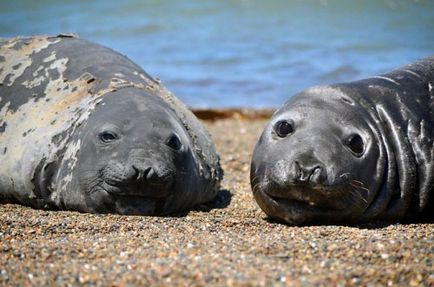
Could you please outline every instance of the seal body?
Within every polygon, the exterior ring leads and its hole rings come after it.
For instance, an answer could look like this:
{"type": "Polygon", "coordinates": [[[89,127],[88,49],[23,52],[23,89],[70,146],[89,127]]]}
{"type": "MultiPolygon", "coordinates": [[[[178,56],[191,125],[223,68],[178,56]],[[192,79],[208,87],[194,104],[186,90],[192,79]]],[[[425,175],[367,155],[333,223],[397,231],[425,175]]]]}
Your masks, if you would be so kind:
{"type": "Polygon", "coordinates": [[[430,57],[386,74],[354,82],[311,88],[289,99],[281,108],[277,110],[264,130],[254,150],[251,167],[251,184],[255,199],[263,210],[272,218],[292,224],[311,224],[364,222],[374,220],[413,220],[423,217],[433,218],[434,184],[434,57],[430,57]]]}
{"type": "Polygon", "coordinates": [[[222,176],[218,155],[208,133],[191,112],[158,82],[125,57],[109,49],[72,36],[38,36],[29,38],[0,39],[0,201],[5,202],[16,202],[38,208],[53,208],[91,212],[111,212],[125,214],[164,214],[186,209],[194,205],[212,200],[217,193],[222,176]]]}

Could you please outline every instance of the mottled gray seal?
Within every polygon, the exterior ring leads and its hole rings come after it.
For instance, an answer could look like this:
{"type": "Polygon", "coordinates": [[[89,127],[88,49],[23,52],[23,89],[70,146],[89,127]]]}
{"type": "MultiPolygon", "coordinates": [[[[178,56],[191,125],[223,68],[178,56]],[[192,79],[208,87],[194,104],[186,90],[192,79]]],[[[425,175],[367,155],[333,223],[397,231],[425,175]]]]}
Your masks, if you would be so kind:
{"type": "Polygon", "coordinates": [[[28,38],[1,39],[0,46],[0,199],[4,202],[16,202],[38,208],[53,208],[91,212],[111,212],[123,214],[165,214],[186,209],[213,199],[217,193],[222,176],[218,155],[207,131],[189,110],[160,84],[127,58],[107,48],[67,35],[54,37],[40,36],[28,38]]]}
{"type": "Polygon", "coordinates": [[[354,82],[310,88],[291,98],[276,111],[265,128],[255,148],[251,166],[251,183],[254,196],[260,207],[272,218],[292,224],[345,223],[379,220],[413,220],[422,216],[433,217],[434,182],[434,56],[385,74],[354,82]]]}

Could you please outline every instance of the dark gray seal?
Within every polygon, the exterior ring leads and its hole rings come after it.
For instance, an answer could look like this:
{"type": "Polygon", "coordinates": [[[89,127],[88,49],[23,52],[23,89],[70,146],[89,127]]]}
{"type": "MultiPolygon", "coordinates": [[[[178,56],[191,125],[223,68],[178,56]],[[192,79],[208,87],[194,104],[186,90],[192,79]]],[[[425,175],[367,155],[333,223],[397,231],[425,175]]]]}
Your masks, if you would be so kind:
{"type": "Polygon", "coordinates": [[[0,198],[2,202],[16,202],[38,208],[53,208],[91,212],[111,212],[123,214],[164,214],[187,209],[195,205],[212,200],[218,191],[222,175],[218,156],[208,133],[192,113],[160,84],[127,58],[107,48],[67,35],[55,37],[42,36],[0,40],[0,198]]]}
{"type": "Polygon", "coordinates": [[[292,224],[350,223],[377,220],[413,220],[424,216],[433,217],[434,182],[434,56],[385,74],[354,82],[311,88],[291,98],[277,110],[264,130],[255,148],[251,166],[251,183],[254,196],[260,207],[272,218],[292,224]]]}

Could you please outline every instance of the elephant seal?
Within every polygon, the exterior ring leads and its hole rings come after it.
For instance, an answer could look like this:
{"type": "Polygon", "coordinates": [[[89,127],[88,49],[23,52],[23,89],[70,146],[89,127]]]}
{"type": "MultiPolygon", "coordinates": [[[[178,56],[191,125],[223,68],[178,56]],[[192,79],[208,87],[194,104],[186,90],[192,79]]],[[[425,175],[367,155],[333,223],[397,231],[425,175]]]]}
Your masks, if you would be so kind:
{"type": "Polygon", "coordinates": [[[127,58],[105,47],[68,35],[60,35],[55,37],[41,36],[0,40],[0,198],[2,202],[14,202],[34,207],[73,210],[84,212],[154,215],[176,212],[213,199],[217,193],[222,176],[218,155],[208,133],[191,112],[159,83],[127,58]]]}
{"type": "Polygon", "coordinates": [[[352,82],[310,88],[291,98],[275,112],[263,132],[254,150],[251,166],[251,185],[255,200],[267,215],[274,219],[295,225],[302,224],[355,223],[377,220],[391,221],[404,220],[413,220],[426,216],[431,219],[434,214],[434,57],[430,57],[386,74],[352,82]]]}

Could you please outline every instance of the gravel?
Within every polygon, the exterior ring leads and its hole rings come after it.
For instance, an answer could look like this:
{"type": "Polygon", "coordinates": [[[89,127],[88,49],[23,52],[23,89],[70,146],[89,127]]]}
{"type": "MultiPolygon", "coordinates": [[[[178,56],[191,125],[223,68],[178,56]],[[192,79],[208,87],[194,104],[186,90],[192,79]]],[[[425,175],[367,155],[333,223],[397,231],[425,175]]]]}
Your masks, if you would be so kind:
{"type": "Polygon", "coordinates": [[[220,193],[215,201],[208,205],[199,206],[196,210],[170,217],[154,217],[84,214],[76,212],[35,210],[12,204],[0,205],[0,286],[13,285],[76,285],[121,286],[135,285],[146,286],[268,286],[273,285],[310,286],[382,285],[421,286],[434,286],[434,224],[384,224],[378,223],[356,226],[317,226],[295,227],[270,221],[253,200],[249,183],[250,157],[255,143],[265,123],[263,119],[234,117],[206,122],[221,155],[225,176],[220,193]]]}

